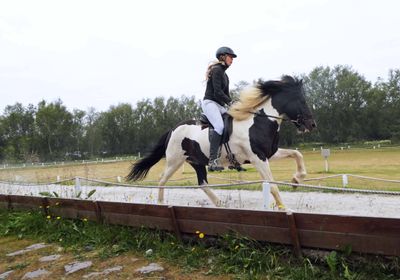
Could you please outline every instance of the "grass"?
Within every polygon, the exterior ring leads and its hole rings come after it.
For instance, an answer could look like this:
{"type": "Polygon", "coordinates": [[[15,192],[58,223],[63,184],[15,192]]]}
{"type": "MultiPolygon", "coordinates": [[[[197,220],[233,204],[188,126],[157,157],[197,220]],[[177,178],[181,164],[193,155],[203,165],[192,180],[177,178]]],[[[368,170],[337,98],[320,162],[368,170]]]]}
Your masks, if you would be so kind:
{"type": "MultiPolygon", "coordinates": [[[[312,149],[302,150],[308,174],[307,178],[314,178],[337,174],[351,174],[386,179],[399,180],[400,160],[400,147],[389,147],[391,148],[369,149],[354,148],[350,149],[331,148],[331,155],[328,160],[329,164],[329,172],[325,172],[325,165],[324,160],[319,150],[312,151],[312,149]]],[[[27,182],[55,182],[58,176],[61,180],[77,176],[86,178],[99,179],[117,183],[117,176],[123,178],[128,174],[132,161],[110,163],[95,163],[37,168],[5,169],[0,170],[0,180],[11,181],[18,179],[27,182]]],[[[220,173],[209,174],[209,180],[210,184],[224,183],[237,180],[260,180],[259,173],[250,165],[246,165],[248,171],[239,173],[235,171],[224,171],[220,173]]],[[[290,181],[296,166],[293,160],[287,159],[271,162],[271,168],[275,181],[290,181]]],[[[367,180],[349,177],[349,187],[390,190],[400,190],[400,184],[367,180]]],[[[182,168],[178,170],[170,180],[167,185],[197,185],[196,173],[187,163],[182,168]]],[[[134,182],[138,184],[156,185],[164,168],[165,161],[161,159],[150,171],[144,182],[134,182]]],[[[341,177],[316,181],[309,181],[310,184],[334,186],[342,186],[341,177]]]]}
{"type": "MultiPolygon", "coordinates": [[[[177,265],[186,273],[204,271],[205,275],[227,275],[232,279],[400,279],[400,259],[374,256],[350,255],[351,250],[340,252],[331,252],[323,258],[311,257],[300,259],[294,258],[290,248],[262,243],[232,234],[215,239],[204,237],[199,233],[195,233],[190,237],[186,237],[184,242],[179,242],[173,235],[168,232],[120,226],[99,224],[84,220],[48,219],[40,211],[22,212],[11,212],[0,210],[0,238],[15,236],[21,239],[27,238],[50,243],[55,243],[74,253],[78,258],[88,246],[95,249],[92,258],[105,259],[130,253],[140,254],[152,261],[162,261],[177,265]],[[153,254],[149,255],[145,253],[149,249],[153,249],[153,254]]],[[[19,269],[26,267],[28,263],[24,262],[15,264],[12,268],[19,269]]],[[[5,261],[4,257],[0,257],[1,262],[5,261]]]]}

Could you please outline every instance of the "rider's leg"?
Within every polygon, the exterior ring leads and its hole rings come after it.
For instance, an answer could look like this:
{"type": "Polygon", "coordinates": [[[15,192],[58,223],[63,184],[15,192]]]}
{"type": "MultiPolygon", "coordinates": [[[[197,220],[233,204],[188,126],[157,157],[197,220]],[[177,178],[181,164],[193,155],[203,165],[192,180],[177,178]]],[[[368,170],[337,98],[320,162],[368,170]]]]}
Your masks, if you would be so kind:
{"type": "Polygon", "coordinates": [[[222,113],[226,112],[226,109],[222,106],[215,102],[210,100],[204,100],[202,104],[202,108],[204,113],[214,128],[211,135],[210,144],[210,153],[208,171],[220,171],[224,169],[219,162],[219,153],[224,125],[222,117],[222,113]]]}
{"type": "Polygon", "coordinates": [[[209,171],[220,171],[224,169],[224,167],[220,165],[219,160],[219,155],[221,140],[222,136],[218,134],[214,129],[212,133],[210,141],[210,154],[208,168],[209,171]]]}

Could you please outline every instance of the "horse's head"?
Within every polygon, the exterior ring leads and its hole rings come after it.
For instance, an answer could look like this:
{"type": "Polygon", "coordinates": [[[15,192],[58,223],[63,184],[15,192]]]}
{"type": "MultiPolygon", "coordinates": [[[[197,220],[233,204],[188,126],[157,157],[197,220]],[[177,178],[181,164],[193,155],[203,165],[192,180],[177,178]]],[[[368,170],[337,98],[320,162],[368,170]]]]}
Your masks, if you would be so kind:
{"type": "Polygon", "coordinates": [[[281,81],[270,81],[260,84],[262,90],[271,96],[271,105],[277,110],[280,115],[286,115],[296,126],[299,132],[307,132],[313,130],[316,126],[316,125],[306,101],[303,87],[302,80],[297,80],[290,76],[284,76],[281,81]]]}

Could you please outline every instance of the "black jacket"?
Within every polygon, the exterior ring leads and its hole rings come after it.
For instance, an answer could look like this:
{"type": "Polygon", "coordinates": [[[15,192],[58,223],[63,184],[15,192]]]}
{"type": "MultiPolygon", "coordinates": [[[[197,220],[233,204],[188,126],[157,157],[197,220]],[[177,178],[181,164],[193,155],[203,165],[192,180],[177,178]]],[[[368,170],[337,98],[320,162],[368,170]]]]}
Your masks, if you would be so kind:
{"type": "Polygon", "coordinates": [[[208,99],[214,101],[223,106],[225,104],[229,105],[231,99],[229,93],[229,79],[225,71],[228,67],[220,63],[213,66],[211,70],[210,76],[207,83],[204,100],[208,99]]]}

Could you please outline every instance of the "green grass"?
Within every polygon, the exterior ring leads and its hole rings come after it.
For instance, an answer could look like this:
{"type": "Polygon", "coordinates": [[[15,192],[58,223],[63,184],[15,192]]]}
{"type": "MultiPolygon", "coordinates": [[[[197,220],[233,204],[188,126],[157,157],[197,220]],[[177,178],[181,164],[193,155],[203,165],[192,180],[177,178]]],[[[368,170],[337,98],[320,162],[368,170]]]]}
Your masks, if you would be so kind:
{"type": "Polygon", "coordinates": [[[400,279],[400,259],[396,257],[390,258],[352,254],[350,248],[342,252],[332,252],[324,258],[311,257],[298,259],[293,256],[290,248],[276,245],[266,244],[231,234],[218,238],[200,238],[199,234],[194,233],[183,242],[179,242],[175,236],[167,232],[140,228],[99,224],[84,220],[57,219],[45,217],[40,211],[22,212],[9,212],[5,210],[0,210],[0,237],[15,236],[59,244],[68,250],[72,250],[78,255],[88,246],[93,247],[98,253],[97,258],[107,258],[120,255],[129,252],[133,252],[144,255],[146,250],[153,249],[154,253],[146,258],[153,260],[163,260],[178,266],[186,272],[201,270],[206,270],[208,274],[217,275],[233,275],[237,279],[363,279],[400,279]]]}

